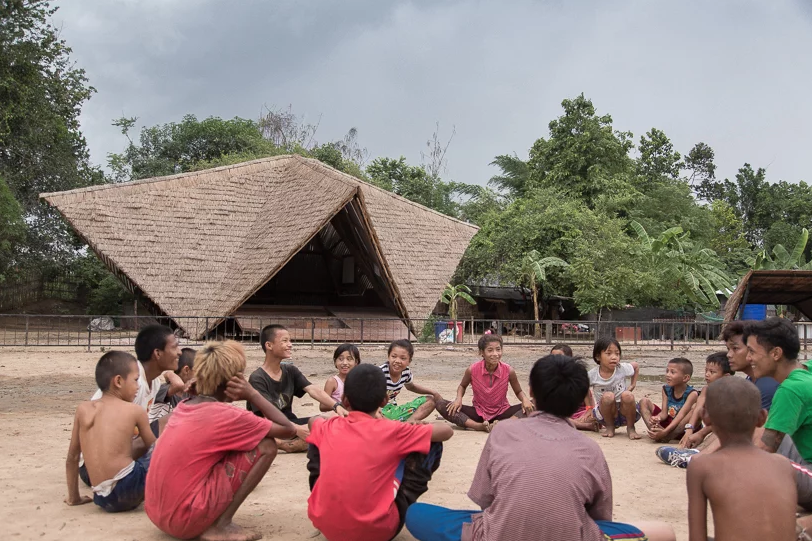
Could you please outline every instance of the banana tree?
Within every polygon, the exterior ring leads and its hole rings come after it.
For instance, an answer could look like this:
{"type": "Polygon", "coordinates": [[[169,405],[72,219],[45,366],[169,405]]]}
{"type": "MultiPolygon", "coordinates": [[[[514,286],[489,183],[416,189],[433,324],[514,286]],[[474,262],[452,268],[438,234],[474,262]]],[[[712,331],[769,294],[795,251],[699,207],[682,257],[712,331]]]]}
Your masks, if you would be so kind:
{"type": "Polygon", "coordinates": [[[457,324],[457,303],[460,298],[473,305],[477,302],[470,296],[471,291],[469,287],[463,284],[459,284],[455,286],[448,283],[441,295],[440,301],[449,306],[449,313],[452,323],[453,340],[456,342],[457,324]]]}
{"type": "Polygon", "coordinates": [[[748,265],[754,270],[812,270],[812,261],[805,263],[803,255],[809,239],[809,234],[808,230],[804,228],[801,233],[800,237],[791,253],[783,245],[778,244],[773,247],[772,255],[765,250],[763,250],[747,260],[748,265]]]}
{"type": "MultiPolygon", "coordinates": [[[[520,268],[520,276],[521,282],[529,285],[533,295],[534,319],[538,322],[540,318],[539,313],[538,291],[540,286],[544,286],[547,281],[547,269],[553,267],[567,267],[569,264],[561,258],[555,257],[541,257],[537,250],[532,250],[522,258],[520,268]]],[[[539,323],[535,323],[534,330],[534,335],[540,338],[540,327],[539,323]]]]}

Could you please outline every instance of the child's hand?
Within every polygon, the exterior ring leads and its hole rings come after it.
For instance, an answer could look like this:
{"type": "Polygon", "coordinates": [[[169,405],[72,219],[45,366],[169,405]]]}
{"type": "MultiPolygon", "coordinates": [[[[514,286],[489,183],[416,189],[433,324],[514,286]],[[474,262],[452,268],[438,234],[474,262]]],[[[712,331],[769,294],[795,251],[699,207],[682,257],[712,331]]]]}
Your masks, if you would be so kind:
{"type": "Polygon", "coordinates": [[[192,377],[185,385],[183,392],[192,396],[197,395],[196,384],[196,378],[192,377]]]}
{"type": "Polygon", "coordinates": [[[685,448],[692,449],[697,447],[701,443],[703,439],[701,435],[697,434],[689,434],[691,435],[686,434],[687,440],[685,436],[682,440],[686,440],[685,448]]]}
{"type": "Polygon", "coordinates": [[[225,391],[226,396],[232,401],[244,400],[248,401],[250,398],[256,391],[245,378],[243,374],[237,374],[228,381],[225,391]]]}
{"type": "Polygon", "coordinates": [[[462,404],[462,399],[456,399],[447,406],[447,411],[450,416],[456,415],[460,411],[462,404]]]}
{"type": "Polygon", "coordinates": [[[85,504],[92,503],[93,499],[87,496],[79,496],[78,499],[72,499],[69,497],[64,500],[67,505],[72,506],[84,505],[85,504]]]}
{"type": "Polygon", "coordinates": [[[521,400],[522,409],[525,415],[529,415],[530,413],[534,411],[534,406],[532,402],[526,398],[525,398],[521,400]]]}
{"type": "Polygon", "coordinates": [[[338,406],[335,410],[335,411],[339,416],[343,417],[347,417],[348,415],[348,411],[342,406],[338,406]]]}

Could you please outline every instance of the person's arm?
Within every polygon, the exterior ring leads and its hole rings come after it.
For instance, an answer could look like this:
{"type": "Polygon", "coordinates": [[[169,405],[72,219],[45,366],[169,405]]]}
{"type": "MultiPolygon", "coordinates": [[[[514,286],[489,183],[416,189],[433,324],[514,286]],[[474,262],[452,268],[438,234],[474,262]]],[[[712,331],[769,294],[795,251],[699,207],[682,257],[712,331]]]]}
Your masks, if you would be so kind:
{"type": "MultiPolygon", "coordinates": [[[[337,389],[337,384],[335,378],[331,377],[325,382],[324,393],[331,397],[332,397],[332,393],[337,389]]],[[[320,403],[319,406],[319,410],[322,412],[326,412],[333,411],[333,405],[328,406],[324,404],[320,403]]]]}
{"type": "Polygon", "coordinates": [[[449,415],[453,416],[461,410],[463,396],[471,382],[471,374],[470,367],[468,367],[465,372],[461,381],[457,389],[455,400],[449,404],[447,410],[449,415]]]}
{"type": "Polygon", "coordinates": [[[431,428],[432,426],[431,441],[434,442],[441,442],[449,440],[453,435],[454,431],[449,424],[442,422],[444,423],[432,423],[431,428]]]}
{"type": "Polygon", "coordinates": [[[770,453],[775,453],[780,446],[785,436],[785,433],[770,429],[765,429],[761,439],[757,443],[758,447],[770,453]]]}
{"type": "MultiPolygon", "coordinates": [[[[697,427],[700,421],[701,411],[704,405],[706,394],[704,393],[699,393],[696,404],[691,411],[687,424],[690,424],[693,428],[685,428],[685,433],[680,443],[682,447],[689,447],[688,441],[695,432],[697,435],[705,429],[710,427],[705,427],[701,430],[697,431],[695,427],[697,427]]],[[[708,431],[701,435],[703,440],[707,435],[708,431]]]]}
{"type": "Polygon", "coordinates": [[[405,384],[405,388],[414,393],[422,395],[429,395],[433,397],[438,394],[436,392],[426,387],[417,384],[412,381],[405,384]]]}
{"type": "Polygon", "coordinates": [[[168,397],[183,393],[186,389],[186,385],[180,377],[172,371],[167,371],[163,374],[166,381],[169,385],[166,395],[168,397]]]}
{"type": "Polygon", "coordinates": [[[689,433],[687,430],[680,443],[680,448],[688,448],[690,449],[695,448],[705,440],[705,438],[713,432],[712,426],[704,426],[698,431],[689,433]]]}
{"type": "Polygon", "coordinates": [[[594,408],[595,404],[595,400],[594,400],[591,388],[588,391],[586,396],[584,400],[584,403],[587,408],[590,409],[594,408]]]}
{"type": "Polygon", "coordinates": [[[68,495],[64,502],[70,506],[86,504],[92,502],[92,498],[80,495],[78,486],[79,474],[79,463],[81,451],[79,436],[79,411],[78,409],[74,419],[73,429],[66,461],[66,474],[68,495]]]}
{"type": "Polygon", "coordinates": [[[533,404],[529,397],[522,389],[515,370],[511,366],[509,377],[509,381],[512,389],[517,398],[521,401],[522,409],[525,414],[528,414],[532,412],[534,408],[533,404]]]}
{"type": "Polygon", "coordinates": [[[149,449],[149,447],[155,443],[156,438],[150,427],[147,412],[139,406],[133,405],[135,417],[135,423],[138,429],[140,438],[143,442],[145,449],[149,449]]]}
{"type": "Polygon", "coordinates": [[[629,386],[627,390],[630,392],[634,391],[636,387],[639,375],[639,364],[636,362],[630,362],[633,369],[633,373],[631,376],[631,381],[629,386]]]}
{"type": "Polygon", "coordinates": [[[701,458],[698,457],[690,462],[687,472],[688,510],[689,532],[689,541],[707,541],[707,499],[703,489],[704,470],[704,466],[701,462],[701,458]]]}
{"type": "Polygon", "coordinates": [[[591,500],[586,507],[587,513],[593,520],[611,520],[613,510],[612,489],[611,476],[608,465],[603,454],[601,453],[595,457],[594,462],[589,491],[592,495],[591,500]]]}
{"type": "Polygon", "coordinates": [[[337,402],[333,400],[331,396],[321,389],[312,384],[304,387],[304,392],[308,394],[310,397],[319,402],[320,408],[324,407],[328,409],[323,411],[334,411],[344,417],[348,415],[348,413],[341,405],[337,405],[337,402]]]}
{"type": "Polygon", "coordinates": [[[260,392],[248,383],[242,374],[238,374],[230,379],[227,384],[225,392],[227,397],[234,401],[244,400],[248,402],[267,419],[273,423],[268,433],[269,437],[284,439],[293,438],[296,434],[296,428],[282,412],[262,396],[260,392]]]}
{"type": "Polygon", "coordinates": [[[676,431],[678,432],[680,427],[682,427],[685,419],[695,404],[697,399],[695,392],[692,392],[687,398],[683,407],[677,414],[673,420],[661,433],[661,438],[664,437],[669,436],[676,431]]]}
{"type": "Polygon", "coordinates": [[[661,411],[656,415],[652,415],[650,419],[651,425],[647,431],[649,437],[653,440],[657,441],[664,430],[660,423],[665,416],[667,416],[667,394],[664,385],[661,392],[662,395],[661,400],[661,411]]]}

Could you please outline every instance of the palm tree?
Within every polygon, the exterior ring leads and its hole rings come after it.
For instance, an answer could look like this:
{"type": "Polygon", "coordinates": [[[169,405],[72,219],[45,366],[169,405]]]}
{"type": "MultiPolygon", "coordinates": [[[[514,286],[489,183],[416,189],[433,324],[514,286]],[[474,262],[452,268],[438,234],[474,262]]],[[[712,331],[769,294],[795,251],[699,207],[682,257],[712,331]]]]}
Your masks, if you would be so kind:
{"type": "Polygon", "coordinates": [[[528,163],[522,160],[515,155],[502,155],[496,156],[490,165],[495,165],[501,169],[501,174],[493,176],[487,184],[505,192],[511,197],[519,197],[523,195],[527,192],[530,181],[530,171],[528,163]]]}
{"type": "Polygon", "coordinates": [[[808,230],[804,228],[801,233],[801,235],[791,253],[782,245],[778,244],[773,247],[772,256],[765,250],[763,250],[747,260],[748,265],[754,270],[812,270],[812,261],[805,263],[803,255],[809,239],[809,234],[808,230]]]}
{"type": "Polygon", "coordinates": [[[644,252],[652,268],[664,277],[663,283],[675,283],[678,289],[692,302],[697,306],[718,308],[720,303],[717,297],[717,291],[726,292],[732,290],[735,283],[726,272],[715,251],[709,248],[700,248],[692,243],[689,232],[684,232],[681,227],[674,227],[665,231],[655,238],[651,238],[640,223],[632,221],[630,225],[638,235],[644,252]]]}
{"type": "Polygon", "coordinates": [[[440,301],[449,306],[449,313],[452,323],[453,340],[456,342],[457,325],[456,321],[457,317],[457,302],[459,298],[464,300],[472,305],[477,303],[470,295],[471,291],[468,286],[461,284],[454,286],[448,283],[441,295],[440,301]]]}
{"type": "MultiPolygon", "coordinates": [[[[547,269],[553,267],[565,267],[569,265],[566,261],[557,257],[541,257],[537,250],[532,250],[522,258],[520,269],[520,278],[522,282],[528,284],[533,294],[534,318],[538,323],[539,319],[539,310],[538,295],[539,287],[543,287],[547,280],[547,269]]],[[[540,325],[535,322],[534,335],[540,338],[540,325]]]]}

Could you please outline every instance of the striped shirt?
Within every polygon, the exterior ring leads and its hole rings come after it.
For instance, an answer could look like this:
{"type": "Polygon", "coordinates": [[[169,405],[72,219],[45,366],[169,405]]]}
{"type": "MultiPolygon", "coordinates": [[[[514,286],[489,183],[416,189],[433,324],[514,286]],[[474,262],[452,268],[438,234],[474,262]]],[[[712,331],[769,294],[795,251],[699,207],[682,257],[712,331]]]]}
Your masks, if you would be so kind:
{"type": "Polygon", "coordinates": [[[397,404],[396,400],[397,396],[405,385],[411,383],[413,378],[412,373],[409,367],[403,369],[397,382],[392,381],[390,371],[389,362],[379,365],[386,377],[387,385],[387,389],[388,403],[393,405],[397,404]]]}
{"type": "Polygon", "coordinates": [[[463,526],[462,541],[508,540],[513,541],[537,541],[541,539],[596,541],[604,541],[604,537],[595,521],[612,519],[612,485],[608,466],[598,444],[569,425],[566,420],[541,412],[535,412],[525,419],[512,419],[500,422],[490,434],[483,449],[468,496],[484,510],[474,517],[472,523],[463,526]]]}
{"type": "Polygon", "coordinates": [[[511,407],[507,399],[507,392],[511,367],[507,363],[499,362],[493,373],[488,372],[485,361],[482,360],[470,366],[471,378],[471,384],[473,396],[472,403],[478,415],[485,419],[492,419],[498,416],[511,407]]]}

